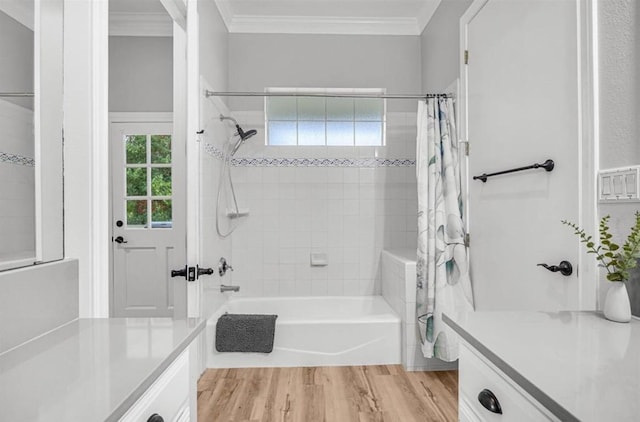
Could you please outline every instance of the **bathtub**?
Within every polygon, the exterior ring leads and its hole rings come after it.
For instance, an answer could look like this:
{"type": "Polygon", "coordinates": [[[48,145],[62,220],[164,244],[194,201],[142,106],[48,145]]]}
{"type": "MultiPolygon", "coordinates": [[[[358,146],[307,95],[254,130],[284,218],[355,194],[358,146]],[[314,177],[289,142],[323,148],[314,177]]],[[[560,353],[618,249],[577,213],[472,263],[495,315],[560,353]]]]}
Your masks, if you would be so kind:
{"type": "Polygon", "coordinates": [[[381,296],[365,296],[361,297],[299,297],[243,298],[231,299],[207,321],[207,368],[270,367],[325,366],[395,364],[401,363],[400,343],[401,339],[401,320],[381,296]],[[215,350],[215,327],[218,319],[224,312],[250,314],[277,314],[274,347],[273,353],[220,353],[215,350]]]}

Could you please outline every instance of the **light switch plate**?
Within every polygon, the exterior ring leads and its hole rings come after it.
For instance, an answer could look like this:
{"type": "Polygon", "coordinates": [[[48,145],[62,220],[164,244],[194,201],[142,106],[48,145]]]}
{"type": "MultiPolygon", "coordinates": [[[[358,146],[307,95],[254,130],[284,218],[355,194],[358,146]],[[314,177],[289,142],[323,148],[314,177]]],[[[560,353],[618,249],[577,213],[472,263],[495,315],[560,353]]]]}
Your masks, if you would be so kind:
{"type": "Polygon", "coordinates": [[[607,203],[630,202],[640,202],[639,192],[640,190],[640,166],[626,167],[602,170],[599,173],[598,182],[598,196],[599,202],[607,203]]]}

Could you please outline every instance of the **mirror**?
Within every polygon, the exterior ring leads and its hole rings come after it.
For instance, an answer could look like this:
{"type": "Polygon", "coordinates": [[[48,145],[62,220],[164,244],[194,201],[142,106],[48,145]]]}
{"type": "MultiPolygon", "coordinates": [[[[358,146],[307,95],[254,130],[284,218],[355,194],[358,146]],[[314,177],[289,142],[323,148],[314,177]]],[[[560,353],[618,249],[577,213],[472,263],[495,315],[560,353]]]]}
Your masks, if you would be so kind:
{"type": "Polygon", "coordinates": [[[0,271],[63,258],[62,183],[62,150],[63,0],[1,0],[0,8],[0,87],[0,209],[0,271]]]}

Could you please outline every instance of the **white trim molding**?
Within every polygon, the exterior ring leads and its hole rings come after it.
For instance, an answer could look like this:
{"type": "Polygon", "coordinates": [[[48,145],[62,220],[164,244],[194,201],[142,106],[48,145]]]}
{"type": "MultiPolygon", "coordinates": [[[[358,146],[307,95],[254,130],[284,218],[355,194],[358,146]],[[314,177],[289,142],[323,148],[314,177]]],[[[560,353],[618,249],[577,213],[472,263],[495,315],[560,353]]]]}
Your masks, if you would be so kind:
{"type": "Polygon", "coordinates": [[[115,123],[155,122],[173,122],[173,112],[109,112],[109,120],[110,124],[115,123]]]}
{"type": "Polygon", "coordinates": [[[4,0],[0,2],[0,11],[2,11],[12,18],[33,31],[35,27],[35,17],[34,4],[33,2],[29,3],[22,0],[4,0]]]}
{"type": "Polygon", "coordinates": [[[227,25],[230,33],[276,33],[299,34],[319,34],[360,35],[420,35],[417,18],[359,18],[327,17],[293,16],[271,16],[235,15],[227,25]]]}
{"type": "Polygon", "coordinates": [[[236,14],[229,0],[215,0],[216,5],[227,28],[230,33],[326,34],[347,35],[410,35],[417,36],[421,34],[442,0],[425,0],[424,4],[416,16],[397,17],[333,16],[316,16],[264,15],[236,14]]]}
{"type": "Polygon", "coordinates": [[[417,17],[418,26],[420,30],[420,35],[422,33],[433,16],[434,15],[442,0],[425,0],[425,3],[417,17]]]}
{"type": "Polygon", "coordinates": [[[93,223],[91,241],[91,271],[93,286],[93,317],[109,317],[110,248],[110,202],[109,187],[110,163],[109,159],[108,86],[109,76],[108,69],[109,58],[108,47],[109,17],[108,2],[94,2],[92,6],[91,20],[92,52],[92,126],[93,132],[91,186],[91,212],[93,223]]]}
{"type": "Polygon", "coordinates": [[[169,37],[173,37],[173,22],[170,16],[165,13],[134,13],[112,12],[109,17],[109,36],[146,36],[169,37]]]}

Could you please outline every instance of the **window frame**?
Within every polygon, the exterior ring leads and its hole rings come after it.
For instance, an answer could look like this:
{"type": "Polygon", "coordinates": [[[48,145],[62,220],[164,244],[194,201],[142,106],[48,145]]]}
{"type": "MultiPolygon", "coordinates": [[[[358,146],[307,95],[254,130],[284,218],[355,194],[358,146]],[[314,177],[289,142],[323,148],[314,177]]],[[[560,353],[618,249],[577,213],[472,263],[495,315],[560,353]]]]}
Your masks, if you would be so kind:
{"type": "Polygon", "coordinates": [[[387,113],[387,102],[385,98],[381,98],[382,104],[382,109],[381,120],[357,120],[354,112],[353,125],[352,143],[343,145],[328,144],[327,123],[332,122],[348,122],[337,120],[328,120],[325,96],[325,108],[324,119],[312,120],[300,120],[298,114],[299,107],[298,98],[304,98],[302,94],[306,93],[313,94],[354,94],[354,104],[358,100],[357,95],[364,95],[368,94],[383,95],[386,93],[386,89],[382,88],[292,88],[270,87],[265,89],[265,93],[290,93],[292,97],[296,99],[296,120],[276,120],[270,119],[268,103],[270,96],[266,95],[264,98],[264,114],[265,146],[276,147],[382,147],[386,146],[387,113]],[[271,122],[283,122],[287,121],[296,123],[296,144],[270,144],[269,122],[271,122]],[[323,122],[325,127],[324,144],[320,144],[310,145],[300,144],[299,127],[300,122],[323,122]],[[358,145],[356,142],[356,123],[365,123],[367,122],[380,122],[381,126],[381,134],[380,143],[364,145],[358,145]]]}

